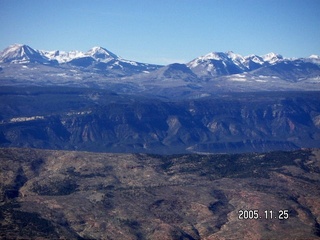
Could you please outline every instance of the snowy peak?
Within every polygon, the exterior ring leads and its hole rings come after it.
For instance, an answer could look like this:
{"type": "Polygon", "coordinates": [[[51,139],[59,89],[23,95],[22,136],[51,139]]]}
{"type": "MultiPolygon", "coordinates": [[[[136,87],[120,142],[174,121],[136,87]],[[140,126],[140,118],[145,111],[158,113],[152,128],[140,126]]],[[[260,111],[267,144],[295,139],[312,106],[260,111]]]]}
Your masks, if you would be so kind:
{"type": "Polygon", "coordinates": [[[257,55],[250,55],[245,57],[244,56],[245,61],[244,64],[249,71],[254,70],[266,65],[267,64],[269,63],[265,62],[263,58],[257,55]]]}
{"type": "Polygon", "coordinates": [[[226,54],[222,52],[213,52],[209,53],[201,57],[198,58],[203,61],[210,60],[226,60],[228,58],[227,54],[226,54]]]}
{"type": "Polygon", "coordinates": [[[230,51],[224,53],[222,52],[212,52],[205,55],[197,58],[193,60],[187,64],[189,68],[199,76],[205,76],[207,75],[211,77],[216,76],[234,74],[240,73],[248,69],[245,64],[246,59],[240,55],[230,51]]]}
{"type": "Polygon", "coordinates": [[[71,61],[83,58],[91,58],[98,62],[108,62],[115,59],[118,59],[119,57],[113,53],[101,47],[93,47],[93,48],[86,52],[76,51],[71,51],[67,52],[63,51],[41,51],[44,56],[51,60],[55,60],[59,62],[60,63],[64,63],[71,62],[71,61]]]}
{"type": "Polygon", "coordinates": [[[320,56],[318,55],[310,55],[309,58],[314,59],[320,60],[320,56]]]}
{"type": "Polygon", "coordinates": [[[83,53],[79,51],[72,51],[68,52],[56,50],[57,51],[40,51],[42,55],[43,55],[48,58],[48,59],[52,61],[56,60],[59,63],[65,63],[71,61],[72,59],[79,58],[84,56],[84,53],[83,53]]]}
{"type": "Polygon", "coordinates": [[[205,55],[197,58],[193,60],[187,64],[190,69],[200,76],[204,76],[215,77],[224,75],[237,74],[252,71],[265,66],[269,66],[274,64],[279,63],[285,60],[280,54],[272,53],[267,54],[263,56],[251,55],[244,57],[231,51],[226,52],[212,52],[205,55]]]}
{"type": "Polygon", "coordinates": [[[264,59],[261,57],[257,55],[250,55],[245,57],[246,62],[251,61],[253,62],[261,65],[265,63],[264,59]]]}
{"type": "MultiPolygon", "coordinates": [[[[284,59],[282,55],[274,53],[270,53],[262,56],[252,55],[251,55],[244,57],[231,51],[229,51],[224,53],[222,52],[212,52],[207,54],[203,56],[201,56],[191,61],[193,63],[197,62],[196,63],[214,60],[219,61],[229,62],[231,61],[240,66],[240,65],[244,64],[249,61],[251,61],[263,65],[261,64],[267,63],[272,64],[279,61],[284,59]]],[[[315,56],[317,55],[312,55],[315,56]]]]}
{"type": "Polygon", "coordinates": [[[272,53],[269,53],[265,55],[262,56],[262,59],[266,62],[271,63],[269,64],[273,64],[279,61],[284,59],[282,55],[271,52],[272,53]]]}
{"type": "Polygon", "coordinates": [[[312,55],[308,57],[308,61],[309,60],[312,62],[320,64],[320,56],[318,55],[312,55]]]}
{"type": "Polygon", "coordinates": [[[119,57],[115,54],[109,51],[104,48],[100,47],[94,47],[88,51],[85,55],[90,56],[96,60],[96,61],[103,62],[107,62],[114,59],[118,59],[119,57]]]}
{"type": "Polygon", "coordinates": [[[15,44],[8,47],[2,52],[1,53],[0,58],[0,62],[7,63],[31,63],[29,62],[36,63],[47,63],[48,61],[49,60],[38,51],[26,45],[20,44],[15,44]]]}
{"type": "Polygon", "coordinates": [[[239,54],[237,54],[231,51],[230,51],[226,52],[226,53],[229,59],[232,59],[233,61],[244,62],[245,60],[245,58],[239,54]]]}
{"type": "Polygon", "coordinates": [[[243,63],[245,62],[245,58],[240,55],[235,53],[231,51],[227,51],[229,52],[212,52],[205,55],[197,58],[190,62],[195,62],[200,63],[198,62],[213,61],[211,60],[218,61],[231,62],[240,63],[238,64],[243,63]]]}
{"type": "Polygon", "coordinates": [[[195,60],[206,61],[214,60],[219,61],[228,61],[232,60],[237,61],[244,61],[244,59],[242,56],[231,51],[227,51],[229,52],[212,52],[200,57],[195,59],[195,60]]]}

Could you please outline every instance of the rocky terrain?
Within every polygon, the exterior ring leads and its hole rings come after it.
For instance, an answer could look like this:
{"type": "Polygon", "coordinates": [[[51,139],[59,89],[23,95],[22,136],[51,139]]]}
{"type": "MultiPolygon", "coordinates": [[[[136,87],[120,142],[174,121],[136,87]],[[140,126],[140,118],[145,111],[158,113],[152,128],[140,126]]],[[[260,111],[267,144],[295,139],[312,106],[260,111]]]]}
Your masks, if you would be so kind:
{"type": "Polygon", "coordinates": [[[0,153],[0,238],[7,239],[159,239],[314,239],[320,239],[320,149],[307,149],[288,152],[278,152],[243,154],[187,155],[175,155],[117,154],[8,148],[1,148],[0,153]],[[255,209],[258,215],[252,215],[255,209]]]}

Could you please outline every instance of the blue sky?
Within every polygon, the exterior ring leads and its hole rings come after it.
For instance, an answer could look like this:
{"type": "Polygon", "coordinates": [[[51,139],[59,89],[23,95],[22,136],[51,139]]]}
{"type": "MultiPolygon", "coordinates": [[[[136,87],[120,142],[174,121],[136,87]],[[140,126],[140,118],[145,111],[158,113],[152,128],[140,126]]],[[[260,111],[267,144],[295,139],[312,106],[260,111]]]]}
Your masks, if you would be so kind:
{"type": "Polygon", "coordinates": [[[0,50],[14,43],[23,43],[37,49],[50,50],[77,50],[86,51],[95,46],[101,46],[126,59],[149,63],[168,64],[174,62],[187,62],[199,56],[215,51],[233,51],[242,55],[256,54],[261,55],[271,52],[279,53],[287,57],[306,57],[312,54],[320,55],[320,0],[157,0],[20,0],[0,0],[0,50]]]}

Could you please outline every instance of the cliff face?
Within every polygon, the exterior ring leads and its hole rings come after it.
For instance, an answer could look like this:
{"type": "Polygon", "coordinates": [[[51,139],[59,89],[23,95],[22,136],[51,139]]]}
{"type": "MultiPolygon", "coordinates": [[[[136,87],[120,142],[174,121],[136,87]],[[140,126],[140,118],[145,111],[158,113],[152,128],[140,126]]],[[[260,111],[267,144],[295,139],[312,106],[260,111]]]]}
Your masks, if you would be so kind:
{"type": "Polygon", "coordinates": [[[319,189],[320,177],[320,151],[307,149],[290,152],[277,152],[227,155],[228,154],[202,155],[175,155],[117,154],[25,149],[1,148],[0,155],[0,238],[7,239],[28,238],[69,239],[255,239],[317,239],[320,235],[320,193],[319,189]]]}
{"type": "Polygon", "coordinates": [[[1,107],[0,138],[1,146],[25,147],[116,152],[180,153],[193,151],[200,152],[247,152],[254,151],[287,150],[303,147],[319,147],[320,135],[320,101],[318,92],[239,93],[223,94],[212,97],[195,100],[168,101],[128,95],[118,95],[100,90],[71,90],[55,91],[48,89],[16,90],[2,94],[3,103],[1,107]]]}

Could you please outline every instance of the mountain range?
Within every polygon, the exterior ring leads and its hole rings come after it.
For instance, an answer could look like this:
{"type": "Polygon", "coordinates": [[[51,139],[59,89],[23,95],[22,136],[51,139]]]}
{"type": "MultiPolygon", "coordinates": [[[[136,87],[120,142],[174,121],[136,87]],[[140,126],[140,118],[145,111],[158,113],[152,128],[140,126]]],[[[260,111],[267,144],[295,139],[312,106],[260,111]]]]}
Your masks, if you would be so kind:
{"type": "MultiPolygon", "coordinates": [[[[67,63],[71,65],[82,67],[86,67],[100,63],[108,63],[109,68],[123,68],[125,64],[130,64],[134,68],[139,66],[141,71],[148,69],[153,70],[163,67],[161,65],[147,64],[141,63],[134,61],[126,60],[102,47],[94,47],[86,52],[76,51],[67,52],[58,50],[54,51],[36,50],[27,45],[19,44],[14,44],[3,50],[0,54],[0,63],[14,63],[18,64],[35,63],[50,65],[54,66],[58,64],[63,64],[67,63]],[[147,69],[142,69],[143,65],[147,69]]],[[[320,64],[320,56],[312,55],[307,58],[296,58],[294,59],[284,58],[281,54],[271,53],[261,56],[256,55],[242,56],[231,51],[226,52],[212,52],[194,59],[191,61],[185,64],[187,67],[199,76],[205,75],[214,76],[238,74],[240,73],[249,72],[263,67],[285,63],[287,64],[293,62],[297,68],[299,63],[303,62],[318,65],[320,64]]]]}
{"type": "Polygon", "coordinates": [[[41,64],[54,67],[61,65],[67,64],[71,66],[86,68],[90,67],[96,70],[102,70],[106,71],[111,70],[122,72],[125,74],[144,71],[157,69],[157,65],[139,63],[134,61],[128,61],[101,47],[94,47],[87,52],[73,51],[68,52],[62,51],[46,51],[36,50],[26,45],[20,44],[14,44],[5,49],[0,55],[0,62],[5,63],[26,64],[30,63],[41,64]]]}
{"type": "Polygon", "coordinates": [[[121,92],[130,92],[135,93],[140,92],[144,94],[159,95],[163,97],[181,96],[186,92],[191,92],[186,97],[193,97],[206,96],[218,91],[240,91],[309,90],[320,90],[320,57],[316,55],[304,58],[289,59],[275,53],[270,53],[262,56],[250,55],[245,57],[232,52],[213,52],[196,58],[185,64],[175,63],[164,66],[133,61],[124,59],[102,47],[94,47],[87,52],[73,51],[68,52],[60,51],[49,51],[37,50],[23,44],[14,44],[3,50],[0,54],[0,79],[2,85],[23,84],[30,85],[56,85],[106,88],[121,92]]]}

